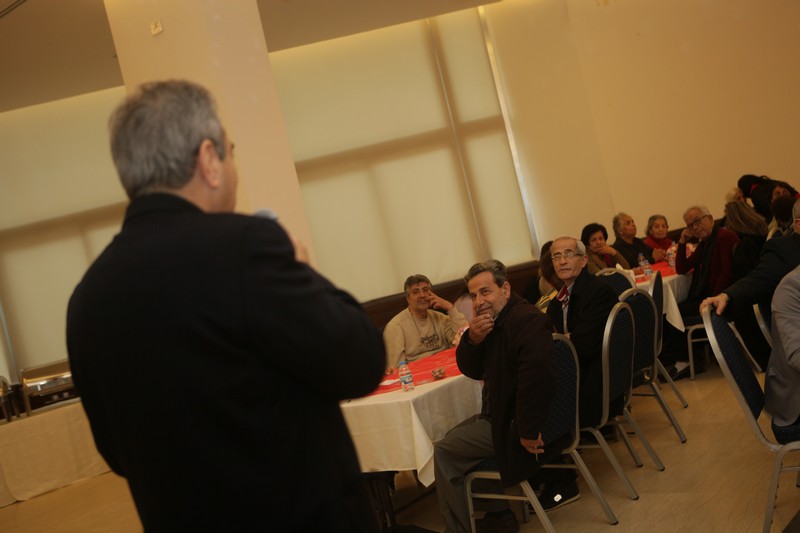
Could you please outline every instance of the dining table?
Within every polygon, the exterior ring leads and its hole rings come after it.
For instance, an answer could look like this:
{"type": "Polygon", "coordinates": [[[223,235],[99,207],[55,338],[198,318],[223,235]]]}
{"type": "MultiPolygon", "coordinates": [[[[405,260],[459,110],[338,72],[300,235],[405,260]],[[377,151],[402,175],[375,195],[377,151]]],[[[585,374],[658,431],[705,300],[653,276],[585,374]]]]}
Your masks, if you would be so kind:
{"type": "MultiPolygon", "coordinates": [[[[685,331],[685,325],[679,309],[678,304],[686,299],[691,282],[691,274],[679,274],[673,269],[669,265],[666,261],[655,262],[651,267],[653,272],[659,271],[662,275],[663,287],[663,310],[666,320],[676,328],[681,331],[685,331]]],[[[634,281],[637,287],[647,291],[651,282],[651,278],[644,275],[635,275],[630,271],[634,278],[634,281]]]]}
{"type": "Polygon", "coordinates": [[[416,471],[420,483],[427,487],[434,482],[433,463],[434,443],[444,437],[451,428],[481,411],[481,382],[462,375],[455,362],[455,346],[438,353],[408,364],[415,382],[414,390],[403,391],[396,372],[387,375],[377,390],[368,396],[342,402],[341,409],[356,448],[362,472],[416,471]]]}

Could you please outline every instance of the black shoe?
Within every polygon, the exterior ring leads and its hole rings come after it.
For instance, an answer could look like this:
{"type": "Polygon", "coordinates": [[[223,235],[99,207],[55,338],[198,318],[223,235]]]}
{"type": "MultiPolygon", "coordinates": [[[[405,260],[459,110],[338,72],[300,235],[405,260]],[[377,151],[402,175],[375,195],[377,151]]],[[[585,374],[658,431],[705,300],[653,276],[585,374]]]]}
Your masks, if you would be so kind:
{"type": "MultiPolygon", "coordinates": [[[[577,483],[578,482],[574,481],[568,484],[562,485],[546,486],[541,495],[538,499],[545,511],[550,511],[566,505],[579,499],[580,495],[577,483]]],[[[535,512],[530,504],[528,509],[535,512]]]]}
{"type": "Polygon", "coordinates": [[[515,514],[509,509],[496,512],[487,512],[483,518],[475,521],[477,533],[519,533],[519,526],[515,514]]]}

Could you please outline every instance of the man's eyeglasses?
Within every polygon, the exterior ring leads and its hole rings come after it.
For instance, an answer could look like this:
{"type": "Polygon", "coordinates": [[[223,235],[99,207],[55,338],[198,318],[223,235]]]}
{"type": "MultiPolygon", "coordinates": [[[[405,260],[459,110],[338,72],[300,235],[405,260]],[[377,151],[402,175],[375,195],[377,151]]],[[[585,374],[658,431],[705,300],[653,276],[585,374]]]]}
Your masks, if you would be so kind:
{"type": "Polygon", "coordinates": [[[690,223],[689,222],[689,227],[693,228],[699,226],[704,218],[711,215],[701,215],[703,216],[697,218],[690,223]]]}
{"type": "Polygon", "coordinates": [[[551,258],[553,262],[557,262],[564,258],[568,259],[572,259],[577,256],[581,256],[582,255],[573,250],[567,250],[563,252],[563,254],[559,252],[552,255],[551,258]]]}

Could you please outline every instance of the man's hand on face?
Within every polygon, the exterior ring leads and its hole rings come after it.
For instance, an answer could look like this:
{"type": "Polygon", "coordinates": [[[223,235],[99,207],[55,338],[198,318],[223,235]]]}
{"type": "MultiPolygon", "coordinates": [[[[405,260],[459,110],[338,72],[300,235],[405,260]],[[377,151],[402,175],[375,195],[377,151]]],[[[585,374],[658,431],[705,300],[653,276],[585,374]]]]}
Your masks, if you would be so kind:
{"type": "Polygon", "coordinates": [[[480,344],[492,330],[494,325],[494,320],[492,316],[488,314],[481,314],[475,316],[470,322],[468,331],[469,341],[473,344],[480,344]]]}
{"type": "Polygon", "coordinates": [[[442,310],[446,312],[453,308],[453,304],[450,302],[437,296],[435,293],[431,292],[429,298],[429,304],[432,309],[442,310]]]}

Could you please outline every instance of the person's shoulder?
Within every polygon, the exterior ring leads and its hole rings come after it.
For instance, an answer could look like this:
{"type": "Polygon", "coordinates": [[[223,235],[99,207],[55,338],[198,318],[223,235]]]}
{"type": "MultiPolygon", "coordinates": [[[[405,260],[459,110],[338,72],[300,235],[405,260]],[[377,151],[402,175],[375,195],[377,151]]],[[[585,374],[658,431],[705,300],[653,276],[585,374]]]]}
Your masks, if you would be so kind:
{"type": "Polygon", "coordinates": [[[800,265],[791,271],[783,277],[778,286],[778,288],[785,287],[791,287],[795,289],[800,288],[800,265]]]}
{"type": "Polygon", "coordinates": [[[607,283],[601,280],[596,276],[590,275],[587,271],[585,277],[582,273],[576,281],[576,288],[580,293],[590,297],[589,299],[594,300],[598,298],[606,300],[617,300],[616,294],[611,286],[607,283]]]}
{"type": "Polygon", "coordinates": [[[776,311],[784,311],[794,305],[792,302],[796,301],[800,295],[800,265],[782,278],[775,290],[772,301],[772,307],[773,313],[776,311]]]}
{"type": "Polygon", "coordinates": [[[718,231],[718,238],[721,240],[726,240],[736,242],[740,241],[739,236],[734,232],[728,229],[723,227],[719,227],[717,231],[718,231]]]}
{"type": "Polygon", "coordinates": [[[398,325],[403,322],[408,320],[411,316],[408,308],[405,308],[390,319],[386,326],[387,329],[391,326],[398,325]]]}
{"type": "Polygon", "coordinates": [[[771,251],[783,254],[788,253],[792,255],[796,254],[800,255],[800,234],[793,232],[791,234],[767,240],[764,246],[764,251],[771,251]]]}
{"type": "Polygon", "coordinates": [[[549,317],[534,305],[529,303],[520,297],[519,300],[512,299],[510,303],[511,307],[508,311],[507,320],[509,324],[518,325],[523,325],[526,327],[545,327],[550,330],[550,321],[549,317]]]}

